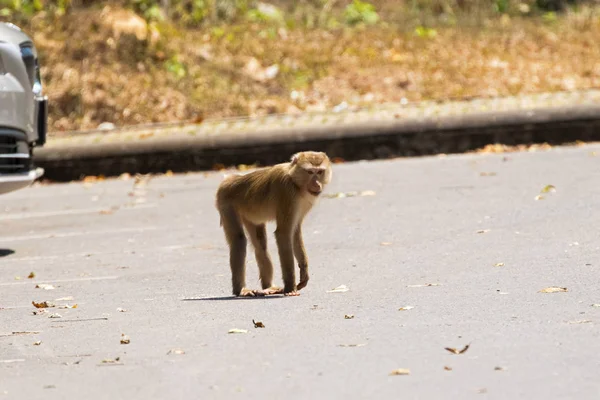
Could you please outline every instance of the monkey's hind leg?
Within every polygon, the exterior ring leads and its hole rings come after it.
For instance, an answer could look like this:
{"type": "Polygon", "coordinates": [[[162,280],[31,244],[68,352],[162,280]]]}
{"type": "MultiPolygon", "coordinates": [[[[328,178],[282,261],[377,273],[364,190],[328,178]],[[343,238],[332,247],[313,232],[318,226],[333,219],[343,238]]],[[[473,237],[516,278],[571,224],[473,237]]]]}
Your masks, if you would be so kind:
{"type": "Polygon", "coordinates": [[[265,224],[256,225],[246,220],[243,221],[255,251],[255,256],[259,269],[259,274],[261,282],[262,290],[255,292],[258,295],[270,295],[283,293],[283,289],[278,287],[273,286],[273,281],[274,269],[273,264],[267,249],[267,236],[265,224]]]}
{"type": "Polygon", "coordinates": [[[246,268],[245,263],[247,244],[247,240],[243,230],[242,224],[238,215],[232,207],[224,207],[219,210],[221,215],[221,220],[230,251],[230,265],[232,276],[233,295],[238,296],[255,296],[254,292],[246,288],[245,273],[246,268]]]}

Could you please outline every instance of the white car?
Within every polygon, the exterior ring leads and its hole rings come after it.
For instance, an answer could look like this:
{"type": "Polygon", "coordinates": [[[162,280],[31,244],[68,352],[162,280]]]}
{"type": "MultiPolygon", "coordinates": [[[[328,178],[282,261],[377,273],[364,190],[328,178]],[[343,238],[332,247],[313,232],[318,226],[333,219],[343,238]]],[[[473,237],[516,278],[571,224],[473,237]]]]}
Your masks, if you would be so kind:
{"type": "Polygon", "coordinates": [[[43,174],[43,169],[34,167],[33,160],[33,151],[35,147],[44,145],[47,131],[47,98],[43,93],[40,76],[37,52],[32,40],[14,24],[0,22],[0,195],[23,188],[29,185],[43,174]]]}

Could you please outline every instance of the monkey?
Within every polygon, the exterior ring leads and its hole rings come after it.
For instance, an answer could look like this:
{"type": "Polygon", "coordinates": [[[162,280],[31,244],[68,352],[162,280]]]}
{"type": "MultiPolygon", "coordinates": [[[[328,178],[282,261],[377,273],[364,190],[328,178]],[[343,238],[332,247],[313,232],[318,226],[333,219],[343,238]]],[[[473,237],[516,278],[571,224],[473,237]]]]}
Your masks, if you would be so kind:
{"type": "Polygon", "coordinates": [[[302,234],[302,224],[305,217],[315,204],[319,196],[332,178],[332,170],[330,161],[325,152],[305,151],[294,154],[288,162],[258,169],[244,175],[230,175],[221,182],[216,192],[216,207],[220,216],[220,225],[223,229],[229,249],[229,262],[232,275],[233,296],[240,297],[262,296],[282,293],[286,296],[299,296],[299,290],[305,288],[309,280],[308,260],[302,234]],[[267,249],[266,222],[276,221],[275,237],[284,284],[283,288],[273,285],[273,264],[267,249]],[[254,248],[255,258],[258,265],[262,290],[252,290],[247,288],[245,279],[246,271],[245,261],[246,257],[247,239],[244,229],[247,233],[254,248]],[[296,285],[294,257],[298,264],[300,275],[299,283],[296,285]]]}

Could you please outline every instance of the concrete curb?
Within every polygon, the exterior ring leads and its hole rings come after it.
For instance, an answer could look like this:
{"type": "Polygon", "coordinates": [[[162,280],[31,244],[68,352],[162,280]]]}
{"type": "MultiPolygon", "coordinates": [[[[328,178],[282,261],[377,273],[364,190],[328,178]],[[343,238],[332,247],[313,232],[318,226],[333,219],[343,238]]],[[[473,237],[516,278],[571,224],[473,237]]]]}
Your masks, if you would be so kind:
{"type": "Polygon", "coordinates": [[[45,177],[52,180],[63,181],[78,179],[86,175],[114,176],[124,172],[154,173],[169,170],[179,172],[210,169],[216,164],[230,165],[259,163],[265,165],[287,160],[293,152],[309,149],[326,151],[330,156],[350,160],[465,152],[493,143],[514,144],[544,143],[557,144],[578,141],[600,141],[600,91],[587,91],[578,93],[564,93],[447,103],[431,103],[423,105],[386,105],[378,108],[326,114],[291,116],[271,116],[262,118],[210,121],[197,125],[162,126],[103,133],[79,134],[51,140],[35,154],[36,164],[46,170],[45,177]]]}

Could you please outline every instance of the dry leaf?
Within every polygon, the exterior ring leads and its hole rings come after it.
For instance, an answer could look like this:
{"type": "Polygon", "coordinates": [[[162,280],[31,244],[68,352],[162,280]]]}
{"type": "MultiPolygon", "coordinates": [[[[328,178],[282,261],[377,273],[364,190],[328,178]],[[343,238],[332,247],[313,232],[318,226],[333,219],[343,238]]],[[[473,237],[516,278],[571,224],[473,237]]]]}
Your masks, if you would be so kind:
{"type": "Polygon", "coordinates": [[[501,267],[505,265],[503,262],[498,262],[500,263],[497,263],[493,266],[497,267],[501,267]]]}
{"type": "Polygon", "coordinates": [[[170,177],[174,175],[174,174],[172,170],[167,170],[164,175],[165,176],[170,177]]]}
{"type": "Polygon", "coordinates": [[[405,306],[401,307],[397,310],[401,311],[405,311],[410,310],[414,308],[414,306],[405,306]]]}
{"type": "Polygon", "coordinates": [[[41,341],[37,341],[33,343],[33,345],[37,346],[41,345],[42,342],[41,341]]]}
{"type": "Polygon", "coordinates": [[[47,317],[50,318],[62,318],[62,316],[61,315],[57,313],[52,313],[54,314],[51,314],[47,317]]]}
{"type": "Polygon", "coordinates": [[[556,192],[556,190],[555,186],[551,185],[547,185],[539,192],[542,193],[549,193],[556,192]]]}
{"type": "Polygon", "coordinates": [[[501,366],[497,366],[493,369],[496,371],[505,371],[508,369],[506,368],[501,366]]]}
{"type": "Polygon", "coordinates": [[[453,370],[452,369],[452,367],[448,366],[444,366],[444,370],[449,371],[453,370]]]}
{"type": "Polygon", "coordinates": [[[537,195],[534,199],[537,201],[539,200],[543,200],[545,197],[541,195],[537,195]]]}
{"type": "Polygon", "coordinates": [[[46,290],[53,290],[56,288],[53,285],[49,284],[45,284],[41,283],[43,284],[38,284],[34,287],[36,288],[40,288],[46,290]]]}
{"type": "Polygon", "coordinates": [[[425,287],[440,286],[440,284],[436,283],[425,283],[427,284],[422,284],[410,285],[407,287],[425,287]]]}
{"type": "Polygon", "coordinates": [[[566,287],[549,287],[539,291],[539,292],[544,293],[553,293],[562,292],[566,292],[568,291],[566,287]]]}
{"type": "Polygon", "coordinates": [[[240,329],[235,328],[231,329],[227,332],[230,334],[247,333],[248,331],[244,329],[240,329]]]}
{"type": "Polygon", "coordinates": [[[181,349],[177,348],[175,349],[173,349],[169,350],[167,354],[173,354],[180,355],[185,354],[185,351],[181,349]]]}
{"type": "Polygon", "coordinates": [[[600,308],[600,304],[592,304],[591,307],[595,307],[600,308]]]}
{"type": "Polygon", "coordinates": [[[340,293],[349,291],[349,288],[345,285],[341,285],[333,289],[327,291],[327,293],[340,293]]]}
{"type": "Polygon", "coordinates": [[[353,319],[354,317],[355,316],[351,314],[348,314],[344,315],[344,318],[347,319],[353,319]]]}
{"type": "Polygon", "coordinates": [[[64,305],[60,305],[56,308],[63,309],[76,309],[78,307],[77,304],[70,305],[66,304],[64,305]]]}
{"type": "Polygon", "coordinates": [[[480,234],[487,233],[491,230],[489,229],[484,229],[476,231],[476,233],[480,234]]]}
{"type": "Polygon", "coordinates": [[[30,279],[36,278],[34,277],[36,276],[34,272],[30,272],[30,274],[28,276],[29,280],[30,279]]]}
{"type": "Polygon", "coordinates": [[[252,321],[254,325],[255,328],[265,328],[265,325],[260,321],[254,321],[254,318],[252,321]]]}
{"type": "Polygon", "coordinates": [[[390,372],[390,376],[404,375],[408,375],[410,374],[410,370],[409,369],[405,369],[399,368],[401,369],[396,369],[390,372]]]}
{"type": "Polygon", "coordinates": [[[463,349],[459,350],[454,348],[446,347],[445,349],[450,352],[454,354],[462,354],[466,352],[470,346],[470,344],[467,344],[463,349]]]}
{"type": "Polygon", "coordinates": [[[37,303],[34,301],[32,301],[32,304],[37,308],[48,308],[55,307],[55,304],[51,302],[47,301],[37,303]]]}
{"type": "Polygon", "coordinates": [[[116,309],[118,312],[127,312],[127,310],[123,308],[120,308],[120,307],[116,309]]]}
{"type": "Polygon", "coordinates": [[[128,344],[130,343],[130,339],[127,335],[123,334],[121,336],[120,343],[123,344],[128,344]]]}
{"type": "Polygon", "coordinates": [[[14,279],[17,280],[21,280],[21,277],[19,276],[15,276],[14,279]]]}
{"type": "Polygon", "coordinates": [[[103,359],[102,362],[104,364],[114,364],[119,362],[120,361],[120,357],[116,357],[115,359],[103,359]]]}

